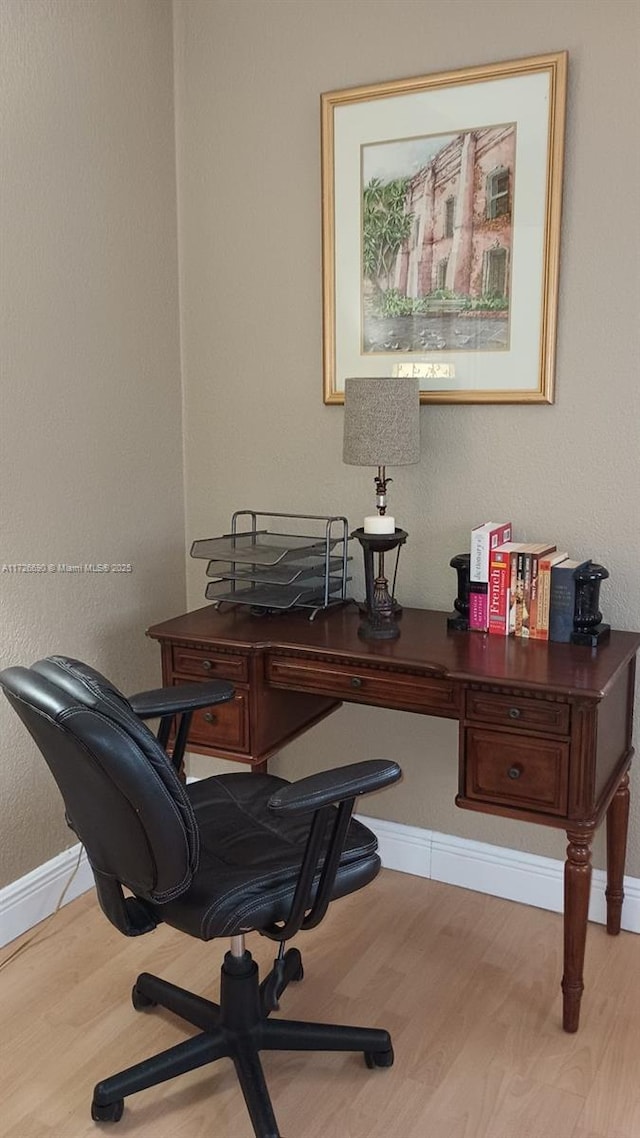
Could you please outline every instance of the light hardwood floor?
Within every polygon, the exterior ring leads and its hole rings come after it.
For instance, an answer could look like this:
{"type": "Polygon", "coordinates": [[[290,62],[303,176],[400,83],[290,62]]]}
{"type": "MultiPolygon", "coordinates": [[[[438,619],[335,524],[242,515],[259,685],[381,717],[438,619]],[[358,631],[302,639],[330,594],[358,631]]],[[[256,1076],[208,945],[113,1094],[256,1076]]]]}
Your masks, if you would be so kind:
{"type": "MultiPolygon", "coordinates": [[[[320,928],[297,938],[307,971],[303,983],[288,987],[281,1011],[286,1017],[383,1026],[392,1032],[396,1058],[394,1069],[368,1071],[359,1055],[267,1053],[262,1058],[283,1138],[640,1138],[640,937],[627,933],[611,939],[600,926],[589,926],[582,1024],[577,1036],[563,1033],[560,1025],[561,917],[552,914],[386,870],[371,887],[333,905],[320,928]]],[[[252,1138],[252,1131],[230,1061],[223,1061],[127,1099],[123,1119],[118,1125],[92,1124],[88,1111],[94,1082],[183,1038],[189,1029],[166,1012],[135,1013],[129,1001],[130,988],[138,972],[146,969],[217,999],[217,975],[225,942],[200,943],[165,927],[138,939],[124,939],[102,916],[92,894],[86,894],[39,927],[36,940],[0,972],[2,1062],[0,1068],[0,1133],[8,1138],[252,1138]]],[[[252,935],[248,945],[263,970],[274,954],[271,943],[252,935]]]]}

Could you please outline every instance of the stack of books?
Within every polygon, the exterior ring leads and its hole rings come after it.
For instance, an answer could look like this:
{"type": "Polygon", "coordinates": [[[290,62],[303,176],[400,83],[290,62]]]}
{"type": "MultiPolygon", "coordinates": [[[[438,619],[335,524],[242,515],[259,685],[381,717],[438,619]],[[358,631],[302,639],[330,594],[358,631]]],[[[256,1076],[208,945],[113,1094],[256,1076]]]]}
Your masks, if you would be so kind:
{"type": "Polygon", "coordinates": [[[575,599],[575,570],[583,567],[587,562],[570,559],[567,552],[558,551],[556,545],[550,542],[525,543],[512,540],[512,523],[489,522],[472,529],[471,544],[469,598],[469,629],[505,636],[513,635],[523,638],[569,642],[572,630],[575,599]]]}

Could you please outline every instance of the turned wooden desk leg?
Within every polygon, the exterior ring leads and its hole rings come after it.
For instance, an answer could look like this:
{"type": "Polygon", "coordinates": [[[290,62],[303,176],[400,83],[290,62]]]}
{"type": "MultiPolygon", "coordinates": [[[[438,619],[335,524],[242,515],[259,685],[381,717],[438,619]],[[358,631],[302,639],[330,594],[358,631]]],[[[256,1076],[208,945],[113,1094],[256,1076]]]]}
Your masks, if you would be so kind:
{"type": "Polygon", "coordinates": [[[580,1005],[583,988],[583,973],[592,867],[591,862],[591,832],[567,831],[568,842],[565,869],[564,906],[564,973],[562,981],[563,1001],[563,1029],[568,1032],[576,1032],[579,1024],[580,1005]]]}
{"type": "Polygon", "coordinates": [[[622,779],[608,809],[606,821],[607,831],[607,885],[606,889],[607,911],[607,932],[611,935],[619,934],[621,926],[621,916],[624,893],[623,885],[630,802],[629,775],[625,774],[622,779]]]}

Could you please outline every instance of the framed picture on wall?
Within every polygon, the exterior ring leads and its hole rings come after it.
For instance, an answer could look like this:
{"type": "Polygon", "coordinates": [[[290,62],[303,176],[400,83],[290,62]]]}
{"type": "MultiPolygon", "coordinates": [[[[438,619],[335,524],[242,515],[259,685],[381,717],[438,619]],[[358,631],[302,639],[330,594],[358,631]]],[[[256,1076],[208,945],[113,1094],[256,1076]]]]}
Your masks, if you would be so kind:
{"type": "Polygon", "coordinates": [[[567,54],[559,53],[325,93],[322,98],[324,400],[332,405],[344,402],[344,381],[347,376],[419,376],[422,402],[455,403],[553,403],[567,54]]]}

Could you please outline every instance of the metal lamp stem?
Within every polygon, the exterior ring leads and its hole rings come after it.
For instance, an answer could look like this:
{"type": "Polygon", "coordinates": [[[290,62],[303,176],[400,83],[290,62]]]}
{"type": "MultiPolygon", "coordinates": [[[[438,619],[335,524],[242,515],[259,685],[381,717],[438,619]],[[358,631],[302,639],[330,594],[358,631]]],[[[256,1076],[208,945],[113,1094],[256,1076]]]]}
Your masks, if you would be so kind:
{"type": "Polygon", "coordinates": [[[385,515],[387,506],[386,495],[387,484],[393,480],[386,477],[385,465],[378,465],[378,474],[374,478],[376,489],[376,504],[378,512],[381,516],[385,515]]]}

